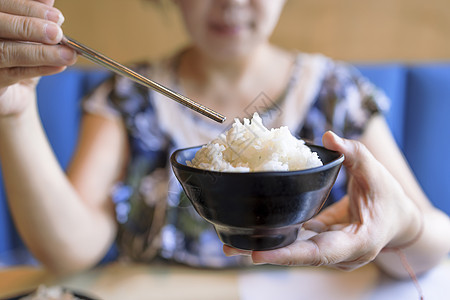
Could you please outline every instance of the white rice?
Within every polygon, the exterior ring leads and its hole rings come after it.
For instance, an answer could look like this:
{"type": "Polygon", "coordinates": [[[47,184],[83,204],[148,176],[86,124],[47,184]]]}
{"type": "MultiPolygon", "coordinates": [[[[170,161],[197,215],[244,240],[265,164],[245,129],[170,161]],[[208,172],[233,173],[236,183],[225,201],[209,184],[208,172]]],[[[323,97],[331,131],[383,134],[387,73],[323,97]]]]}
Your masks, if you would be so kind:
{"type": "Polygon", "coordinates": [[[323,165],[316,152],[312,152],[303,140],[295,138],[286,126],[269,130],[262,123],[262,118],[255,112],[251,120],[244,118],[243,123],[236,119],[232,126],[232,128],[204,146],[198,151],[192,161],[186,161],[189,166],[212,171],[233,172],[281,171],[287,171],[300,170],[319,166],[323,165]]]}
{"type": "Polygon", "coordinates": [[[44,285],[40,285],[35,292],[27,296],[20,298],[20,300],[82,300],[71,293],[66,291],[61,287],[59,286],[54,286],[48,287],[44,285]]]}

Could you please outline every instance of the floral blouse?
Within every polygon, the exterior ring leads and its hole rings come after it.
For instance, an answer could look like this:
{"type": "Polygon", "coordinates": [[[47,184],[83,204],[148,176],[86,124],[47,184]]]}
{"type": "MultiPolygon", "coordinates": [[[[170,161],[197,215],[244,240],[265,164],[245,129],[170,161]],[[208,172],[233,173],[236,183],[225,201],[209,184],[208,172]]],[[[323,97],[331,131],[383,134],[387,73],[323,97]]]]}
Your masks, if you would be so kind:
{"type": "MultiPolygon", "coordinates": [[[[174,150],[207,143],[229,128],[233,120],[229,120],[224,124],[219,124],[155,92],[119,76],[111,76],[83,101],[84,111],[112,118],[122,118],[127,130],[131,156],[124,179],[117,183],[111,192],[111,198],[115,205],[119,230],[116,243],[122,258],[148,262],[158,258],[194,266],[219,267],[242,265],[249,261],[245,258],[224,256],[222,246],[212,226],[201,218],[192,207],[171,169],[169,158],[174,150]]],[[[364,130],[371,116],[387,109],[389,102],[385,95],[359,74],[356,69],[344,63],[334,61],[321,55],[298,54],[292,73],[281,96],[277,99],[271,99],[262,91],[238,117],[250,118],[255,111],[261,116],[266,127],[271,128],[286,126],[298,137],[320,145],[324,131],[331,130],[346,138],[358,139],[364,130]]],[[[177,80],[176,72],[179,55],[156,64],[139,64],[135,67],[137,71],[182,94],[177,80]]],[[[345,170],[342,170],[326,203],[337,201],[345,194],[346,186],[345,170]]]]}

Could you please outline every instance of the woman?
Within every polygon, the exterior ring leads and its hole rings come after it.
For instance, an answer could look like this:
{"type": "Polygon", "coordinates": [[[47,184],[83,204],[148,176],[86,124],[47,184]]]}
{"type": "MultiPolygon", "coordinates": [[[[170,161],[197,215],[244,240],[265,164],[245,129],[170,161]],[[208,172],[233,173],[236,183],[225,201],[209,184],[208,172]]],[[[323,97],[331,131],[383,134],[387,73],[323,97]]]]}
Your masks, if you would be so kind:
{"type": "Polygon", "coordinates": [[[58,44],[62,37],[61,25],[63,18],[60,12],[52,7],[53,0],[2,1],[0,20],[1,55],[0,98],[0,155],[11,210],[19,231],[30,250],[49,269],[60,272],[71,272],[91,267],[100,261],[116,238],[123,257],[147,261],[159,257],[199,266],[222,266],[242,264],[250,259],[255,263],[269,263],[293,265],[328,265],[346,269],[358,267],[375,259],[379,266],[391,274],[402,276],[406,274],[396,257],[380,250],[405,247],[405,254],[416,272],[427,271],[448,253],[449,241],[440,238],[450,233],[449,217],[434,208],[421,190],[391,135],[380,112],[387,104],[385,97],[351,68],[322,56],[288,52],[269,44],[268,39],[278,20],[285,1],[243,0],[181,0],[177,2],[193,44],[168,58],[151,64],[139,64],[135,68],[157,81],[227,116],[229,120],[259,112],[268,128],[286,125],[300,137],[320,142],[323,134],[324,146],[345,153],[349,182],[346,196],[344,178],[336,183],[333,199],[337,201],[308,223],[294,244],[278,250],[252,253],[224,247],[225,256],[214,232],[189,206],[168,166],[168,157],[174,149],[205,143],[224,131],[229,124],[216,125],[181,106],[122,78],[111,78],[99,86],[83,103],[84,113],[78,148],[66,175],[60,168],[43,133],[36,110],[35,88],[37,77],[60,72],[75,61],[76,53],[58,44]],[[347,139],[342,139],[327,131],[332,130],[347,139]]]}

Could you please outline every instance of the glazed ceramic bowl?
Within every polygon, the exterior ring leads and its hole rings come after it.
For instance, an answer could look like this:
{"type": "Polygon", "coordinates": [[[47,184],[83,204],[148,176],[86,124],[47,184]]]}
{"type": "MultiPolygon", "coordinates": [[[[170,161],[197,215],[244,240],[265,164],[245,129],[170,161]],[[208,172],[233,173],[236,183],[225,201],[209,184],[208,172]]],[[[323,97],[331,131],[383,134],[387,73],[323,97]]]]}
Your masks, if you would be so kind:
{"type": "Polygon", "coordinates": [[[296,171],[253,172],[242,173],[209,171],[191,167],[186,165],[186,161],[191,161],[201,146],[176,150],[171,157],[171,162],[174,173],[194,207],[201,217],[213,224],[218,235],[223,243],[236,248],[250,250],[266,250],[278,248],[291,244],[297,237],[298,231],[303,223],[317,214],[325,202],[334,183],[344,159],[343,155],[320,146],[307,144],[313,151],[317,152],[323,163],[323,166],[296,171]]]}

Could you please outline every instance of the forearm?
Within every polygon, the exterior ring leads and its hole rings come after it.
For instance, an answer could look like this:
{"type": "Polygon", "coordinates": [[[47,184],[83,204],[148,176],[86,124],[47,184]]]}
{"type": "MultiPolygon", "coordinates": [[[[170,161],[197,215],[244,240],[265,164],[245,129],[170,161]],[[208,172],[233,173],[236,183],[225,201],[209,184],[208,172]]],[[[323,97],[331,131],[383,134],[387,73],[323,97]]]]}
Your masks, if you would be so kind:
{"type": "MultiPolygon", "coordinates": [[[[387,247],[401,245],[414,238],[422,218],[419,212],[423,213],[424,227],[420,239],[410,246],[402,250],[416,273],[421,273],[431,268],[447,255],[450,249],[450,228],[449,219],[447,215],[434,208],[423,192],[408,164],[395,142],[384,119],[380,117],[374,117],[369,124],[361,140],[378,160],[382,163],[401,185],[406,197],[396,198],[393,202],[401,213],[391,214],[389,218],[398,222],[399,226],[394,226],[391,231],[399,230],[400,234],[389,243],[387,247]]],[[[382,251],[376,259],[377,264],[385,271],[397,277],[409,276],[395,252],[382,251]]]]}
{"type": "Polygon", "coordinates": [[[115,227],[111,225],[111,218],[85,203],[77,194],[58,163],[48,142],[40,122],[35,105],[30,107],[19,117],[0,118],[0,158],[10,209],[17,227],[26,244],[35,256],[49,268],[59,271],[65,271],[85,268],[95,263],[100,257],[113,238],[115,227]]]}
{"type": "MultiPolygon", "coordinates": [[[[412,244],[404,248],[400,247],[400,251],[402,251],[415,274],[419,274],[427,271],[434,267],[447,256],[450,250],[450,220],[446,214],[434,208],[430,208],[423,212],[423,230],[418,239],[412,244]]],[[[410,276],[402,263],[399,253],[395,251],[396,247],[392,247],[389,251],[382,251],[377,257],[375,261],[378,266],[384,271],[392,276],[399,278],[405,278],[410,276]]],[[[414,236],[410,236],[410,239],[414,239],[414,236]]]]}

